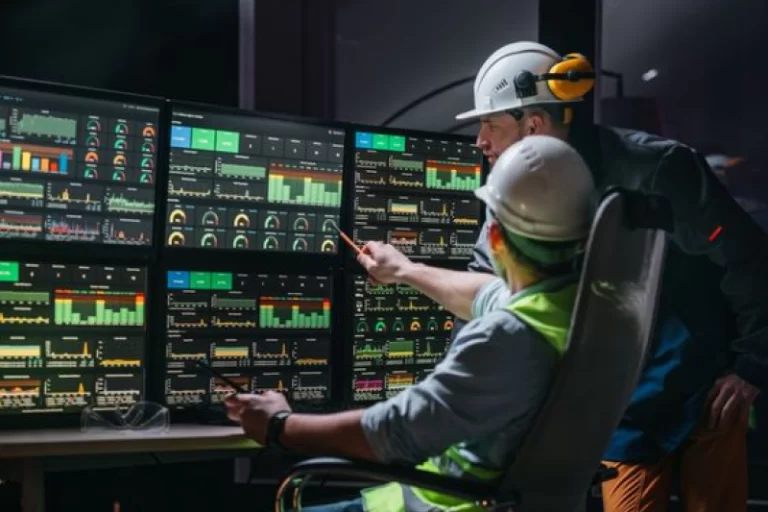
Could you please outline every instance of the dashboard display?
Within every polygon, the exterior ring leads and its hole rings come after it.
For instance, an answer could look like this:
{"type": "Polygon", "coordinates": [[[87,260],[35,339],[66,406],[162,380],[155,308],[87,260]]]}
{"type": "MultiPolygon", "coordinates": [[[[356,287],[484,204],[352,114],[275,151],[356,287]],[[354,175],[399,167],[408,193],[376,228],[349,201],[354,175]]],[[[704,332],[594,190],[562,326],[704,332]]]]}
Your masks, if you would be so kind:
{"type": "Polygon", "coordinates": [[[432,300],[408,286],[374,284],[364,275],[354,276],[353,287],[353,309],[351,315],[353,330],[353,380],[351,384],[354,402],[371,402],[385,399],[418,382],[431,372],[435,364],[441,360],[448,347],[453,326],[453,315],[432,300]]]}
{"type": "Polygon", "coordinates": [[[0,414],[79,412],[84,406],[107,407],[132,404],[140,400],[144,392],[146,292],[146,269],[142,267],[75,265],[65,265],[19,261],[1,261],[0,266],[0,414]]]}
{"type": "Polygon", "coordinates": [[[166,395],[167,405],[177,408],[220,402],[223,396],[233,391],[226,383],[201,371],[194,363],[199,360],[211,365],[225,376],[250,391],[275,390],[285,392],[297,401],[321,401],[329,399],[331,342],[331,284],[329,276],[261,274],[175,270],[167,273],[166,395]]]}
{"type": "Polygon", "coordinates": [[[87,98],[0,87],[0,238],[144,246],[152,244],[157,158],[159,107],[87,98]]]}
{"type": "Polygon", "coordinates": [[[332,226],[339,220],[343,192],[342,183],[345,131],[322,126],[239,115],[212,114],[175,108],[172,115],[170,168],[166,226],[166,246],[216,249],[335,254],[338,249],[337,233],[332,226]]]}
{"type": "Polygon", "coordinates": [[[390,135],[356,131],[355,163],[354,236],[359,245],[373,240],[389,243],[411,258],[435,260],[446,259],[470,259],[482,222],[481,205],[472,192],[482,184],[482,155],[477,148],[461,141],[445,141],[400,135],[390,135]]]}

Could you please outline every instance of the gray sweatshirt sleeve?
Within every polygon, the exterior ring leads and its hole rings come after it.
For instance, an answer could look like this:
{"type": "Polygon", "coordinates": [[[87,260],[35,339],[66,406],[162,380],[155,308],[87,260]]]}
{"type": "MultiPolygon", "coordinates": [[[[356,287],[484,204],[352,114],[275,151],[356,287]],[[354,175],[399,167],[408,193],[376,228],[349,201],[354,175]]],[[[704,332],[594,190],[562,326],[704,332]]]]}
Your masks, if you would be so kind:
{"type": "Polygon", "coordinates": [[[376,404],[365,411],[361,424],[376,457],[385,463],[402,462],[416,464],[458,442],[475,439],[500,430],[516,420],[525,418],[537,408],[546,392],[558,355],[551,346],[507,311],[499,310],[488,314],[469,323],[460,333],[445,358],[428,378],[387,401],[376,404]]]}
{"type": "Polygon", "coordinates": [[[493,266],[490,259],[490,253],[487,242],[488,234],[488,221],[485,221],[482,227],[473,250],[473,259],[468,265],[468,270],[470,271],[494,274],[493,266]]]}
{"type": "Polygon", "coordinates": [[[477,294],[472,304],[471,310],[472,318],[479,318],[494,310],[504,307],[509,301],[512,294],[504,281],[501,278],[497,277],[484,285],[477,294]]]}

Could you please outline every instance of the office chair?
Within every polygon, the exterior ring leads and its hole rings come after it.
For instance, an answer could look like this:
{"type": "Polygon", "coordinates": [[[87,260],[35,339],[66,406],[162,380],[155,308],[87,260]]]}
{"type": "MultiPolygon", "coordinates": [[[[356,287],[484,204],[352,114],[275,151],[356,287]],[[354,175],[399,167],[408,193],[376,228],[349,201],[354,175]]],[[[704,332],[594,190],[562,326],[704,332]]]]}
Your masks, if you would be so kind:
{"type": "Polygon", "coordinates": [[[553,383],[530,431],[503,478],[494,484],[441,476],[410,467],[379,464],[334,458],[313,458],[295,465],[278,488],[274,511],[283,512],[283,498],[293,489],[293,510],[300,510],[302,491],[309,478],[349,478],[386,482],[394,481],[451,495],[469,501],[493,512],[570,512],[584,509],[589,487],[616,475],[601,468],[601,458],[637,384],[651,345],[660,291],[666,245],[665,232],[672,229],[671,207],[663,198],[614,188],[604,195],[598,206],[588,241],[567,347],[553,383]]]}

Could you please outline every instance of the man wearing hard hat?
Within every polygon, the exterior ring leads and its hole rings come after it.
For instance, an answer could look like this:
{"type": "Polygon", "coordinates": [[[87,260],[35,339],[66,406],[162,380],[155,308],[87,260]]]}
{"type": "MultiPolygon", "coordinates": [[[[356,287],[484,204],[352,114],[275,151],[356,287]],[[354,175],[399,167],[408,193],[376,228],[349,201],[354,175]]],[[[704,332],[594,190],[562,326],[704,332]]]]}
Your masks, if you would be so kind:
{"type": "MultiPolygon", "coordinates": [[[[579,103],[592,87],[595,76],[587,59],[577,54],[562,56],[539,43],[521,42],[504,46],[492,54],[482,66],[474,84],[475,108],[456,118],[480,120],[477,144],[493,165],[508,147],[529,136],[545,134],[569,141],[589,164],[599,193],[614,185],[663,195],[669,199],[675,214],[675,228],[666,269],[659,328],[653,354],[605,456],[605,464],[617,468],[619,477],[602,485],[606,512],[662,511],[667,506],[674,469],[681,472],[681,499],[687,511],[746,511],[747,488],[746,437],[748,409],[768,380],[768,238],[729,195],[697,152],[677,142],[642,133],[592,125],[579,116],[579,103]]],[[[422,291],[464,318],[469,317],[476,290],[492,278],[494,266],[488,249],[487,224],[478,241],[469,273],[422,266],[417,276],[404,273],[404,257],[391,246],[375,246],[368,270],[378,281],[400,280],[422,291]]],[[[525,198],[525,203],[536,214],[536,201],[525,198]]],[[[567,182],[560,198],[569,197],[567,182]]]]}
{"type": "MultiPolygon", "coordinates": [[[[229,417],[242,424],[246,433],[263,444],[283,446],[307,453],[321,453],[390,463],[399,462],[421,464],[422,469],[447,475],[485,480],[498,479],[521,443],[546,395],[556,364],[565,347],[578,284],[575,261],[583,251],[591,223],[590,202],[595,192],[591,173],[579,154],[567,143],[549,136],[530,136],[501,154],[486,183],[475,194],[486,206],[489,217],[484,237],[495,278],[474,296],[471,315],[461,315],[472,319],[453,341],[443,362],[424,380],[396,396],[367,409],[327,415],[292,414],[283,394],[239,395],[226,399],[229,417]],[[531,223],[532,217],[541,220],[541,224],[531,223]]],[[[485,509],[442,494],[392,483],[363,491],[361,499],[306,509],[315,512],[404,512],[447,510],[477,511],[485,509]]],[[[377,268],[376,254],[383,244],[369,243],[370,254],[362,254],[358,260],[367,268],[377,268]]],[[[421,267],[396,252],[401,258],[398,264],[403,276],[420,273],[421,267]]]]}

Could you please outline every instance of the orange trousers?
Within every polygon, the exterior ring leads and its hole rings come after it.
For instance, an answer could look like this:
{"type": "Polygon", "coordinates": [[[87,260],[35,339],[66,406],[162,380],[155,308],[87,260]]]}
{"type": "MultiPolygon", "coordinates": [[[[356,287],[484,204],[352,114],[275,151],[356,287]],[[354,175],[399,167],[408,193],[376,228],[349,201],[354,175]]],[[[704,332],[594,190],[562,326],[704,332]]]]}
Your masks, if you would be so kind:
{"type": "Polygon", "coordinates": [[[657,463],[649,464],[629,464],[605,461],[604,465],[618,469],[618,477],[602,484],[604,512],[663,512],[667,510],[675,471],[680,471],[680,498],[684,512],[746,512],[748,495],[746,439],[749,415],[745,414],[743,419],[725,428],[710,429],[706,424],[699,424],[684,445],[657,463]]]}

